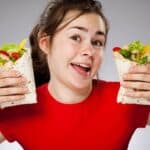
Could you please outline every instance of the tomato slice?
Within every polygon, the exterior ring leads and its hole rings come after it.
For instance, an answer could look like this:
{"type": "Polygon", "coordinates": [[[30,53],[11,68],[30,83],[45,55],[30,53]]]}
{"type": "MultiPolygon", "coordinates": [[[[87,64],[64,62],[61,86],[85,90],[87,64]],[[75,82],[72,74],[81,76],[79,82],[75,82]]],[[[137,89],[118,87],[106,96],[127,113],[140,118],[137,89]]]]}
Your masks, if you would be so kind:
{"type": "Polygon", "coordinates": [[[10,55],[16,60],[20,58],[18,57],[20,57],[18,52],[14,52],[10,55]]]}
{"type": "Polygon", "coordinates": [[[114,53],[116,51],[120,51],[122,49],[119,47],[114,47],[113,49],[114,53]]]}
{"type": "Polygon", "coordinates": [[[0,49],[0,54],[2,54],[8,57],[9,57],[9,53],[5,52],[7,51],[1,50],[0,49]]]}

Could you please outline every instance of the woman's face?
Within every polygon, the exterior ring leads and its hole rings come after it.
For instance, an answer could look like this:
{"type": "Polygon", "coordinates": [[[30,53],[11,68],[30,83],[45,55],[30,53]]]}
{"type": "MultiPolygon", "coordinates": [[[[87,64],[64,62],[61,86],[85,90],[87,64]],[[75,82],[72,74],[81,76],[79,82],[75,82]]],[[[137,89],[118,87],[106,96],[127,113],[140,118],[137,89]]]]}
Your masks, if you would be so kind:
{"type": "MultiPolygon", "coordinates": [[[[103,21],[101,17],[98,15],[94,13],[89,13],[82,15],[74,20],[62,29],[55,34],[51,43],[50,44],[50,48],[48,55],[48,62],[51,74],[51,82],[59,81],[60,82],[66,85],[71,88],[76,89],[81,89],[89,87],[91,85],[93,77],[95,76],[101,63],[103,58],[105,38],[105,26],[103,21]]],[[[60,26],[58,28],[63,24],[64,24],[70,19],[78,14],[78,12],[76,11],[69,11],[64,20],[60,26]]]]}

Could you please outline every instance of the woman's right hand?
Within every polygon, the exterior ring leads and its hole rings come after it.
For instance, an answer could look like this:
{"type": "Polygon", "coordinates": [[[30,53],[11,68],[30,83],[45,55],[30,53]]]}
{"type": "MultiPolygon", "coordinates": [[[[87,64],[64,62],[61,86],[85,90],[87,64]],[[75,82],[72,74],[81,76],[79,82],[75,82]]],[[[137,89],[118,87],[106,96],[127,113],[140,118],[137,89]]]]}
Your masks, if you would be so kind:
{"type": "Polygon", "coordinates": [[[27,83],[27,79],[17,71],[13,70],[8,70],[10,71],[6,71],[0,72],[0,103],[11,101],[19,100],[24,98],[26,93],[28,93],[27,83]]]}

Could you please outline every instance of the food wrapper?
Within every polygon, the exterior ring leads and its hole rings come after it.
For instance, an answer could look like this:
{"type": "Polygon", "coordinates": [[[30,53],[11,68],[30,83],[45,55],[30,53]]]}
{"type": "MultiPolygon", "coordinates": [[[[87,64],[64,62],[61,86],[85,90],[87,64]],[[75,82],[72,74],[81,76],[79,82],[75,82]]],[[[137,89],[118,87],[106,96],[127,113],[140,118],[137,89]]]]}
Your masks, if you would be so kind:
{"type": "MultiPolygon", "coordinates": [[[[143,56],[140,61],[140,57],[138,55],[139,60],[135,59],[137,60],[135,61],[131,59],[131,53],[129,59],[128,58],[123,56],[119,51],[120,51],[120,49],[119,47],[115,47],[115,50],[113,52],[119,76],[120,83],[122,80],[123,82],[123,75],[124,73],[128,73],[129,72],[129,68],[133,65],[145,65],[149,64],[149,54],[150,46],[143,46],[142,51],[141,49],[141,54],[139,54],[143,56]],[[143,51],[145,50],[146,50],[144,54],[143,51]],[[143,58],[144,56],[144,60],[143,58]],[[139,63],[140,62],[142,63],[139,63]]],[[[146,105],[150,105],[150,100],[149,100],[145,98],[135,98],[126,96],[123,94],[127,91],[131,91],[135,89],[133,89],[125,88],[121,86],[120,86],[117,97],[117,101],[118,103],[127,104],[137,104],[146,105]]],[[[127,50],[128,48],[128,46],[124,46],[123,50],[127,50]]],[[[133,43],[132,41],[132,44],[136,42],[138,41],[134,41],[133,43]]],[[[138,42],[139,44],[139,41],[138,42]]]]}
{"type": "MultiPolygon", "coordinates": [[[[11,61],[6,61],[8,62],[2,65],[0,65],[0,72],[6,70],[10,70],[12,69],[18,71],[24,76],[26,77],[28,81],[27,86],[29,90],[30,91],[26,94],[24,99],[13,101],[8,102],[4,102],[0,103],[0,108],[10,107],[13,106],[25,104],[32,104],[37,102],[36,99],[36,88],[34,79],[34,75],[33,71],[31,55],[31,50],[27,48],[24,48],[24,47],[25,41],[24,43],[21,47],[25,49],[25,51],[20,58],[16,58],[18,60],[15,60],[13,64],[11,61]]],[[[14,56],[16,57],[16,55],[14,56]]]]}

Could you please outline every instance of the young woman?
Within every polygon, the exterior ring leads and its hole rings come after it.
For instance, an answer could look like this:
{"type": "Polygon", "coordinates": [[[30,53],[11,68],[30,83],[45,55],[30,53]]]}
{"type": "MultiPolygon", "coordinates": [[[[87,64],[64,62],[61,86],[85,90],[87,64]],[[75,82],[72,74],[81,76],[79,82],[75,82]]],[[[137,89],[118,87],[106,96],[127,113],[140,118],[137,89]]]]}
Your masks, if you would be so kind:
{"type": "MultiPolygon", "coordinates": [[[[145,126],[147,121],[148,115],[150,109],[148,106],[132,105],[125,105],[116,103],[116,99],[119,83],[113,82],[107,82],[99,80],[93,80],[98,71],[103,59],[104,50],[107,38],[108,28],[108,23],[102,11],[102,7],[99,1],[91,0],[53,0],[48,3],[46,8],[42,14],[38,23],[33,30],[30,36],[30,41],[32,48],[33,61],[37,86],[38,104],[25,105],[8,108],[0,111],[0,122],[1,140],[17,141],[22,145],[25,150],[50,150],[48,149],[57,150],[63,149],[68,150],[126,150],[131,136],[136,128],[145,126]]],[[[24,96],[27,91],[25,78],[17,72],[13,71],[4,72],[0,73],[0,102],[18,100],[24,96]]],[[[150,98],[150,71],[149,66],[134,66],[124,78],[126,80],[121,84],[125,87],[140,89],[146,89],[142,92],[137,90],[131,93],[126,93],[126,95],[134,97],[143,97],[150,98]]]]}

